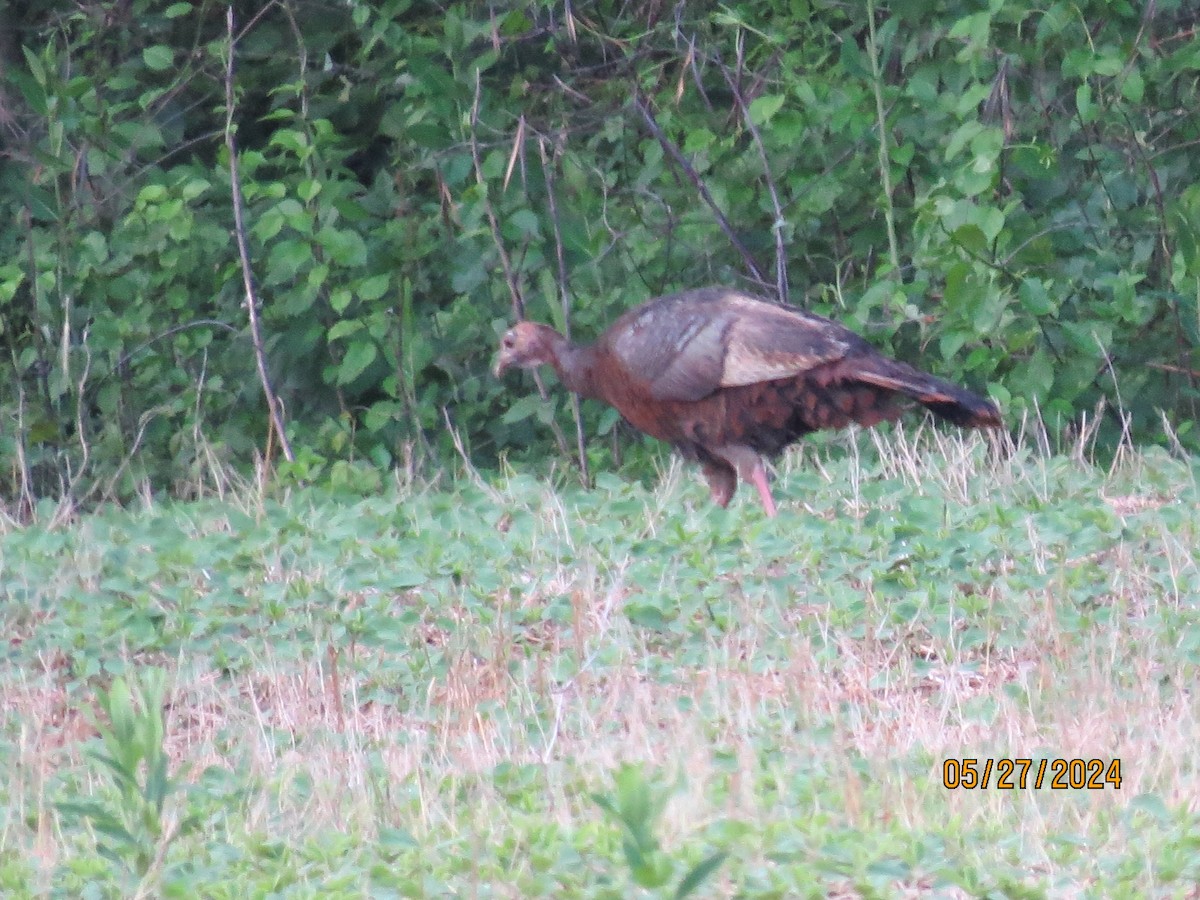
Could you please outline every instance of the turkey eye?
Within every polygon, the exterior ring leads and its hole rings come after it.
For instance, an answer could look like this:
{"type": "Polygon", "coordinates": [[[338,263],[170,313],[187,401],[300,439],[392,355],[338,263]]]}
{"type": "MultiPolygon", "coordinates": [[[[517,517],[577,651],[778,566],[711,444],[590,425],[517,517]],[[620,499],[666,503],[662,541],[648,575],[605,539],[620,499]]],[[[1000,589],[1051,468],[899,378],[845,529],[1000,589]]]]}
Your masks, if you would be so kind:
{"type": "Polygon", "coordinates": [[[507,333],[504,337],[502,341],[502,346],[506,349],[512,349],[515,343],[515,337],[511,333],[507,333]]]}

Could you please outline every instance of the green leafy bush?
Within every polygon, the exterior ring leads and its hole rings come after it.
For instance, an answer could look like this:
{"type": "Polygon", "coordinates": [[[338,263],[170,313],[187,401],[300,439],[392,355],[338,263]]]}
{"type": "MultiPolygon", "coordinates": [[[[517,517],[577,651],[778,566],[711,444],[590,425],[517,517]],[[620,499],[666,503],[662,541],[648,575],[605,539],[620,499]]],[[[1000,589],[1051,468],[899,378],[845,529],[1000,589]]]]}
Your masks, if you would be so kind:
{"type": "MultiPolygon", "coordinates": [[[[458,3],[444,9],[399,1],[347,7],[296,3],[238,15],[233,108],[252,266],[260,294],[266,359],[295,444],[317,474],[335,457],[386,466],[446,465],[461,448],[479,466],[505,454],[544,455],[555,423],[565,453],[566,398],[527,402],[486,375],[497,331],[520,311],[590,337],[620,311],[664,291],[716,282],[737,284],[838,316],[896,354],[993,393],[1015,421],[1029,411],[1066,426],[1107,400],[1102,436],[1111,446],[1128,424],[1141,439],[1161,439],[1161,415],[1186,442],[1196,413],[1200,192],[1193,183],[1200,126],[1193,110],[1200,62],[1191,4],[1025,3],[881,3],[859,8],[766,0],[702,7],[458,3]]],[[[218,486],[221,472],[277,451],[257,376],[233,227],[225,133],[227,39],[224,9],[136,0],[114,12],[84,3],[65,13],[35,4],[18,9],[0,47],[0,99],[9,115],[0,167],[0,342],[11,365],[0,372],[2,490],[30,508],[40,496],[126,497],[143,488],[188,494],[218,486]]],[[[613,415],[584,407],[586,433],[608,433],[613,415]]],[[[590,449],[593,462],[608,465],[608,445],[590,449]]]]}

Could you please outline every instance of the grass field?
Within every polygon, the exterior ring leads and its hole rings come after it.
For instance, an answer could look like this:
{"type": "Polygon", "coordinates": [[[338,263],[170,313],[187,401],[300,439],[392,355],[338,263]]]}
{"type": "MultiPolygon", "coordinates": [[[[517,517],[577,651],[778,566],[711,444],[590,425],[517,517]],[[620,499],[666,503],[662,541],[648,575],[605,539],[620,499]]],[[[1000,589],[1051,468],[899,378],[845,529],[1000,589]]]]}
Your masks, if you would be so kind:
{"type": "Polygon", "coordinates": [[[309,491],[269,497],[249,487],[201,502],[102,510],[65,523],[0,526],[0,615],[3,625],[0,809],[0,895],[7,897],[614,897],[1195,897],[1200,874],[1200,606],[1198,464],[1155,450],[1125,452],[1109,470],[1073,454],[990,453],[981,438],[877,433],[791,455],[778,472],[779,518],[769,522],[744,488],[727,512],[711,506],[696,473],[673,466],[649,486],[602,475],[594,492],[525,475],[423,487],[399,484],[368,498],[309,491]],[[1097,760],[1098,789],[1050,787],[1057,760],[1097,760]],[[1031,758],[1025,789],[997,789],[1001,759],[1031,758]],[[971,758],[992,783],[970,790],[971,758]]]}

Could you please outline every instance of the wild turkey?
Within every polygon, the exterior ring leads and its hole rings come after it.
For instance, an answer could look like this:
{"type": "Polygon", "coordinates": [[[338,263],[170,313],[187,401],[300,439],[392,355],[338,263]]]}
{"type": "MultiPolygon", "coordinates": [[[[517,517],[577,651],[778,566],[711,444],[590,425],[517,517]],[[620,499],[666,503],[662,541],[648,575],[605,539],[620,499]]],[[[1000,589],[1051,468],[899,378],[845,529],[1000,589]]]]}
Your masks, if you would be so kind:
{"type": "Polygon", "coordinates": [[[625,313],[591,346],[576,346],[550,327],[524,320],[504,333],[494,371],[498,378],[510,367],[552,366],[567,390],[611,404],[633,426],[678,448],[685,457],[700,462],[714,501],[724,508],[735,493],[738,478],[755,484],[768,517],[777,514],[761,456],[775,456],[789,444],[817,429],[846,427],[851,421],[867,426],[899,416],[901,396],[913,398],[941,418],[961,427],[997,427],[1002,424],[998,407],[970,392],[882,355],[860,336],[829,319],[729,289],[707,288],[660,297],[625,313]]]}

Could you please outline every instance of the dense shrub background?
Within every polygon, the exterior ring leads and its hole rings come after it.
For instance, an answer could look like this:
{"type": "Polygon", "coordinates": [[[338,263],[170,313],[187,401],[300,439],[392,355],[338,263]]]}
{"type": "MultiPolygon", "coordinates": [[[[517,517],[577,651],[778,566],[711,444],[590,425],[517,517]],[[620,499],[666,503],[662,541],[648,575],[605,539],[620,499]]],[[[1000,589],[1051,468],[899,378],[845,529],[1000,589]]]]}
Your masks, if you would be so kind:
{"type": "MultiPolygon", "coordinates": [[[[747,0],[728,4],[296,2],[237,5],[235,121],[250,241],[270,364],[302,476],[315,475],[337,460],[438,467],[454,460],[454,432],[476,465],[492,465],[503,452],[549,458],[569,451],[570,403],[556,391],[547,404],[532,388],[506,389],[486,374],[497,333],[519,308],[589,337],[618,312],[660,292],[717,282],[773,293],[786,280],[792,302],[840,318],[895,354],[994,394],[1014,421],[1036,409],[1056,428],[1108,402],[1101,439],[1115,441],[1123,409],[1139,440],[1167,440],[1163,417],[1187,444],[1196,414],[1200,297],[1200,15],[1192,2],[882,2],[864,5],[800,0],[747,0]],[[714,205],[740,245],[721,231],[714,205]]],[[[0,37],[0,494],[27,502],[69,491],[81,499],[126,498],[140,489],[194,493],[212,470],[276,452],[253,362],[235,241],[225,131],[226,8],[216,3],[33,2],[8,6],[0,37]]],[[[586,432],[611,430],[613,415],[585,406],[586,432]]]]}

